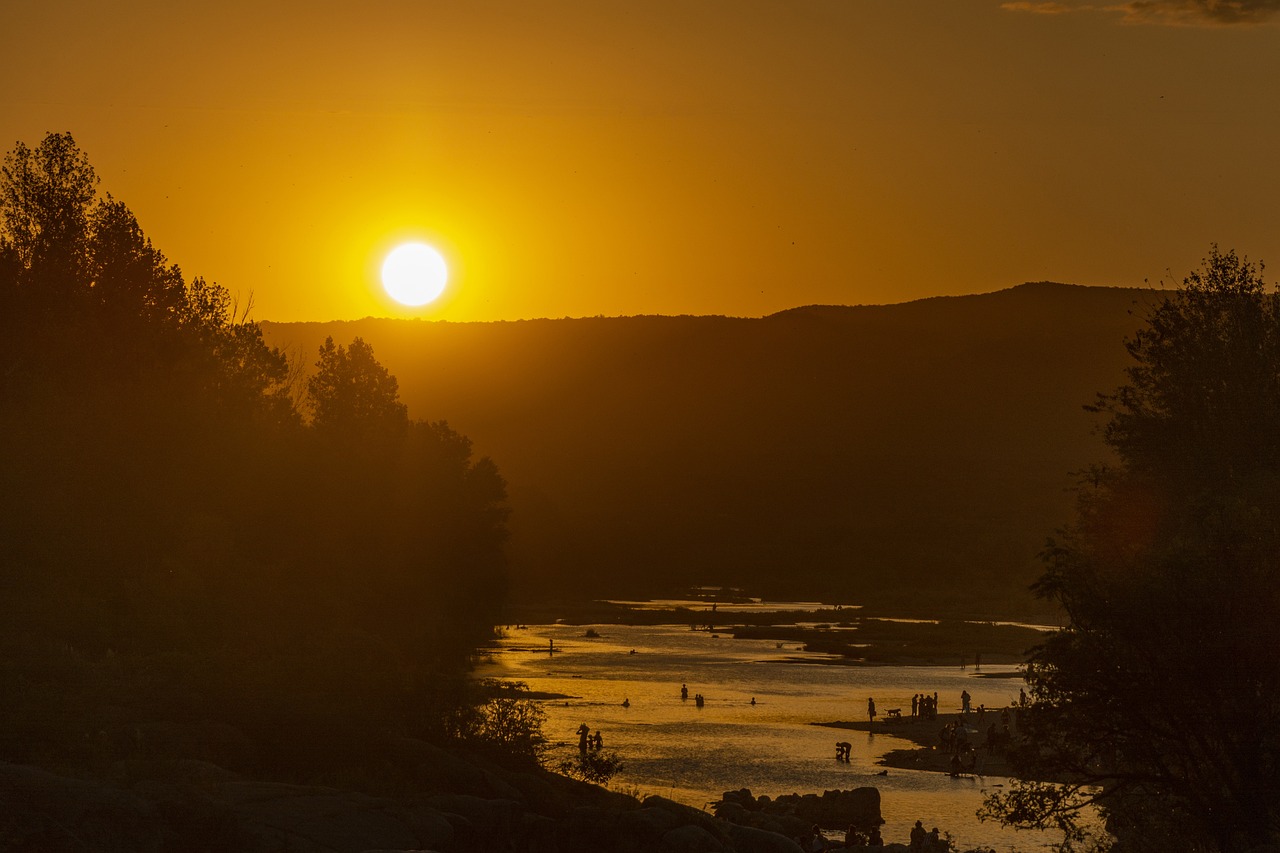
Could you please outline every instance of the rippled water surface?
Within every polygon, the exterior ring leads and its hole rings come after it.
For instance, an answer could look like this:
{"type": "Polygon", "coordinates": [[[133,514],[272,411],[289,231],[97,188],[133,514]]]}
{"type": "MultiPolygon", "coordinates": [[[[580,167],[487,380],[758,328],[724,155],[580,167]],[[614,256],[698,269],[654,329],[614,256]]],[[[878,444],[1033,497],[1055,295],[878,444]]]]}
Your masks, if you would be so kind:
{"type": "MultiPolygon", "coordinates": [[[[885,841],[904,841],[916,818],[950,833],[962,848],[985,844],[1001,851],[1043,849],[1052,838],[978,822],[975,815],[985,792],[1009,783],[998,777],[952,779],[945,774],[891,769],[882,777],[875,760],[889,750],[913,745],[887,734],[838,730],[810,725],[822,721],[865,719],[867,698],[873,697],[881,713],[896,706],[908,714],[913,693],[938,692],[941,712],[958,711],[961,691],[967,689],[977,704],[998,708],[1017,700],[1020,678],[983,678],[957,667],[854,667],[822,663],[826,656],[804,653],[795,642],[735,639],[681,626],[592,626],[599,638],[584,637],[588,626],[532,625],[510,631],[479,675],[524,681],[531,689],[573,697],[542,702],[548,714],[546,732],[554,745],[552,763],[575,752],[579,724],[603,732],[606,750],[619,751],[626,765],[613,784],[703,807],[727,790],[748,787],[756,794],[804,793],[874,784],[881,791],[885,841]],[[852,761],[846,765],[833,760],[836,740],[852,743],[852,761]],[[690,699],[680,700],[681,683],[688,685],[690,699]],[[706,706],[697,709],[693,697],[703,693],[706,706]]],[[[1013,671],[1009,666],[986,666],[984,674],[1013,671]]]]}

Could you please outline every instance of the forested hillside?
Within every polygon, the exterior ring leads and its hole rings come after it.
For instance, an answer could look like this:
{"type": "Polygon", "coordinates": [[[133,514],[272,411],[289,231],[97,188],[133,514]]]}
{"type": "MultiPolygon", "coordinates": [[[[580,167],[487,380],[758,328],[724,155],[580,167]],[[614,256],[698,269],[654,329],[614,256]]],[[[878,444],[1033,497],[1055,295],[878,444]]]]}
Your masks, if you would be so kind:
{"type": "Polygon", "coordinates": [[[262,324],[266,340],[289,351],[310,352],[327,336],[368,339],[400,381],[403,398],[417,418],[445,417],[499,463],[509,481],[513,514],[512,571],[520,595],[574,592],[615,595],[657,593],[692,583],[725,583],[783,596],[822,594],[852,601],[1016,613],[1032,606],[1024,587],[1038,574],[1037,551],[1071,510],[1073,472],[1104,454],[1083,406],[1117,383],[1124,365],[1123,339],[1135,330],[1151,292],[1038,283],[980,296],[939,298],[892,306],[806,307],[759,319],[715,317],[584,318],[465,324],[376,319],[332,324],[262,324]]]}

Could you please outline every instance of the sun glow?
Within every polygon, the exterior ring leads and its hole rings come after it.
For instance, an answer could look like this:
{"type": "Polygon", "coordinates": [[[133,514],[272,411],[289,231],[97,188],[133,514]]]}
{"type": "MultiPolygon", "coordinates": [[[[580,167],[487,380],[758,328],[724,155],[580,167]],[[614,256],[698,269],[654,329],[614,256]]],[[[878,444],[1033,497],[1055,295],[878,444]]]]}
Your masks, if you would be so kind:
{"type": "Polygon", "coordinates": [[[384,289],[391,298],[400,304],[413,307],[425,305],[437,299],[444,291],[448,278],[448,268],[442,255],[427,243],[403,243],[390,252],[384,260],[381,271],[381,278],[384,289]]]}

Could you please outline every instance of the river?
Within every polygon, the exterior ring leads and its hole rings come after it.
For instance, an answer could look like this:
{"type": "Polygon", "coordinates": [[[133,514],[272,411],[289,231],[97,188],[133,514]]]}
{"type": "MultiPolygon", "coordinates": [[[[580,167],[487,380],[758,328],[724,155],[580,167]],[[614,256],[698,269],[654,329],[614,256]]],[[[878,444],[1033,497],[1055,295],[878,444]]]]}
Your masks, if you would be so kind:
{"type": "MultiPolygon", "coordinates": [[[[883,776],[875,761],[887,751],[913,744],[887,734],[814,727],[813,722],[866,719],[867,698],[874,698],[881,714],[894,707],[909,714],[912,694],[938,692],[941,712],[958,711],[961,690],[968,690],[974,703],[997,709],[1017,700],[1021,679],[981,677],[1012,672],[1012,666],[984,666],[981,674],[957,666],[848,666],[826,663],[828,656],[803,652],[796,642],[737,639],[679,625],[638,626],[554,624],[512,628],[477,673],[481,676],[525,682],[530,690],[572,697],[540,702],[547,713],[545,731],[552,744],[551,764],[574,754],[581,723],[603,734],[605,749],[617,751],[626,764],[610,786],[644,795],[657,793],[702,809],[728,789],[750,788],[754,794],[812,793],[871,785],[881,790],[884,840],[904,843],[916,819],[950,833],[961,851],[981,845],[1000,851],[1044,850],[1055,838],[1046,834],[1013,831],[975,818],[985,793],[1010,784],[1002,777],[953,778],[941,773],[891,769],[883,776]],[[851,762],[834,761],[836,740],[852,743],[851,762]],[[688,685],[689,700],[680,700],[681,684],[688,685]],[[703,708],[695,706],[695,693],[706,697],[703,708]],[[585,636],[589,627],[600,636],[585,636]]],[[[807,605],[757,603],[749,609],[789,609],[807,605]]]]}

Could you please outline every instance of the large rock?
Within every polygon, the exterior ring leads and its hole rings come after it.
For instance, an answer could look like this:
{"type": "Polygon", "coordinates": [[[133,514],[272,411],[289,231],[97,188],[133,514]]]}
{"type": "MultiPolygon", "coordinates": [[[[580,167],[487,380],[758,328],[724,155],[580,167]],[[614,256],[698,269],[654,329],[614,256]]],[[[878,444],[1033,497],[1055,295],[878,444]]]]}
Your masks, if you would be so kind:
{"type": "Polygon", "coordinates": [[[626,813],[622,816],[624,824],[642,837],[650,839],[657,839],[667,832],[681,825],[682,821],[680,816],[670,810],[654,806],[648,806],[626,813]]]}
{"type": "Polygon", "coordinates": [[[668,831],[662,837],[662,841],[665,848],[673,853],[725,853],[729,848],[717,837],[702,827],[691,824],[687,824],[668,831]]]}
{"type": "Polygon", "coordinates": [[[433,796],[426,803],[434,809],[443,812],[457,814],[494,832],[509,836],[513,834],[520,821],[525,809],[517,802],[504,799],[489,799],[463,794],[433,796]]]}
{"type": "Polygon", "coordinates": [[[732,824],[729,828],[729,836],[736,853],[805,853],[793,838],[778,833],[743,825],[732,824]]]}
{"type": "MultiPolygon", "coordinates": [[[[862,787],[857,789],[825,791],[821,796],[814,794],[788,794],[771,799],[767,797],[754,798],[748,789],[725,793],[722,799],[713,805],[717,815],[733,823],[768,829],[773,828],[761,817],[790,818],[800,822],[802,831],[815,824],[827,829],[844,829],[852,825],[867,832],[883,823],[880,812],[880,793],[875,787],[862,787]]],[[[793,834],[789,827],[782,831],[786,834],[793,834]]]]}
{"type": "Polygon", "coordinates": [[[643,802],[644,807],[660,809],[667,812],[677,818],[680,822],[698,826],[714,837],[721,838],[725,836],[723,825],[710,815],[693,807],[656,795],[652,795],[645,798],[643,802]]]}
{"type": "Polygon", "coordinates": [[[159,816],[154,806],[133,794],[105,784],[58,776],[32,767],[0,763],[0,849],[8,851],[58,851],[62,853],[91,853],[124,850],[148,853],[161,850],[166,841],[159,816]]]}
{"type": "Polygon", "coordinates": [[[293,850],[297,853],[329,853],[333,851],[358,851],[370,848],[413,849],[420,846],[417,836],[392,804],[359,794],[334,791],[295,789],[291,786],[269,786],[278,789],[268,794],[260,784],[257,798],[240,800],[235,808],[242,824],[254,837],[260,850],[293,850]]]}

